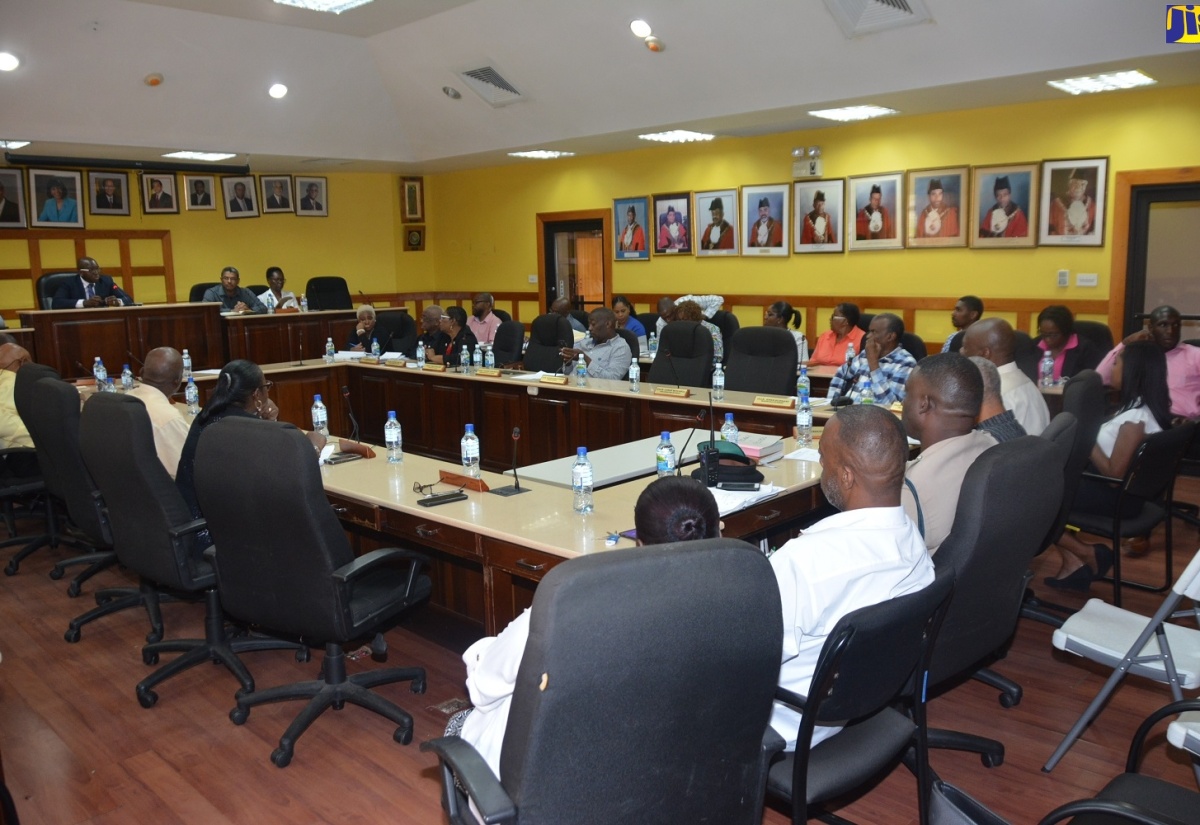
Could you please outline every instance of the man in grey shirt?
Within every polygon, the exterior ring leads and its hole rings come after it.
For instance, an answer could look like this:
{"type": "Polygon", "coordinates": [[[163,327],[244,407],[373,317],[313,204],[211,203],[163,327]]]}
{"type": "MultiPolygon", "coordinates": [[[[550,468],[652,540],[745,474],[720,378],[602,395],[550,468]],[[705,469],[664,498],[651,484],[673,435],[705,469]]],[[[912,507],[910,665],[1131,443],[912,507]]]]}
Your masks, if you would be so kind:
{"type": "Polygon", "coordinates": [[[569,361],[567,369],[582,353],[589,377],[620,380],[626,378],[632,359],[632,353],[626,341],[616,333],[616,315],[610,308],[602,307],[591,311],[589,318],[589,335],[580,341],[575,348],[564,348],[559,352],[565,363],[569,361]]]}
{"type": "Polygon", "coordinates": [[[221,285],[211,287],[205,292],[203,298],[203,302],[218,302],[222,304],[222,311],[233,312],[251,312],[257,314],[262,314],[268,312],[266,308],[251,290],[240,287],[240,275],[237,269],[233,267],[225,267],[221,273],[221,285]]]}

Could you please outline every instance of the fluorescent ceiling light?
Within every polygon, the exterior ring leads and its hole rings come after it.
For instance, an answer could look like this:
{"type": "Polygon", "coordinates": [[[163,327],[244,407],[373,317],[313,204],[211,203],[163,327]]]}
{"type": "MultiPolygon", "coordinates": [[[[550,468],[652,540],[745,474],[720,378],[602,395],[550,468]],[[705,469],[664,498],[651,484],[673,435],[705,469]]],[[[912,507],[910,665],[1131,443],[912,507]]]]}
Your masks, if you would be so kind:
{"type": "Polygon", "coordinates": [[[29,145],[30,141],[10,140],[0,140],[0,149],[11,150],[19,149],[29,145]]]}
{"type": "Polygon", "coordinates": [[[1048,85],[1073,95],[1120,90],[1155,84],[1156,80],[1136,70],[1131,70],[1104,74],[1048,81],[1048,85]]]}
{"type": "Polygon", "coordinates": [[[823,110],[809,111],[808,114],[812,116],[842,122],[859,121],[897,113],[894,109],[871,105],[865,105],[823,110]]]}
{"type": "Polygon", "coordinates": [[[234,153],[223,153],[188,151],[178,151],[162,155],[162,157],[190,160],[213,162],[221,161],[235,157],[234,153]]]}
{"type": "Polygon", "coordinates": [[[715,135],[685,130],[671,130],[666,132],[638,135],[640,139],[648,140],[667,143],[676,143],[706,141],[714,139],[715,135]]]}
{"type": "Polygon", "coordinates": [[[329,13],[338,14],[368,3],[373,0],[273,0],[278,4],[329,13]]]}
{"type": "Polygon", "coordinates": [[[13,71],[19,66],[20,62],[16,56],[7,52],[0,52],[0,71],[13,71]]]}
{"type": "Polygon", "coordinates": [[[288,91],[288,87],[284,84],[276,83],[269,87],[268,94],[273,98],[280,99],[287,95],[288,91]]]}
{"type": "Polygon", "coordinates": [[[644,39],[652,34],[651,26],[645,21],[637,18],[630,23],[630,27],[631,31],[636,37],[644,39]]]}
{"type": "Polygon", "coordinates": [[[554,159],[562,157],[570,157],[576,154],[572,152],[568,152],[549,150],[530,150],[532,151],[511,152],[507,153],[510,157],[515,157],[537,159],[554,159]]]}

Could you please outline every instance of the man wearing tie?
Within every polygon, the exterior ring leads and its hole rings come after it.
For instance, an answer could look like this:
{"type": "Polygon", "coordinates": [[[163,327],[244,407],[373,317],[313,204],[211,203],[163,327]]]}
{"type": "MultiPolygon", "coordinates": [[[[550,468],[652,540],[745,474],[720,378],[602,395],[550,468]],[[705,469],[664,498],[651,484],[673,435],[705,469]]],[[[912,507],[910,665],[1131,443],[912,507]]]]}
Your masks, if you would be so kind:
{"type": "Polygon", "coordinates": [[[105,178],[101,184],[101,188],[97,193],[96,197],[95,208],[107,210],[119,210],[123,208],[123,201],[121,195],[117,190],[116,181],[112,178],[105,178]]]}
{"type": "Polygon", "coordinates": [[[164,192],[162,181],[157,178],[151,178],[151,196],[149,202],[149,208],[153,210],[168,210],[174,208],[173,199],[172,195],[164,192]]]}
{"type": "Polygon", "coordinates": [[[234,184],[234,196],[229,203],[231,212],[253,212],[254,208],[253,201],[246,195],[246,187],[244,183],[239,182],[234,184]]]}
{"type": "Polygon", "coordinates": [[[78,278],[65,280],[60,284],[53,297],[51,307],[55,309],[76,308],[114,307],[133,305],[133,300],[117,286],[110,276],[103,274],[98,264],[93,258],[83,257],[78,260],[78,278]]]}
{"type": "Polygon", "coordinates": [[[208,207],[212,205],[211,200],[211,195],[206,190],[206,184],[204,180],[200,179],[193,180],[193,190],[190,196],[190,202],[192,207],[208,207]]]}
{"type": "Polygon", "coordinates": [[[0,222],[5,224],[20,223],[20,214],[17,203],[6,198],[5,188],[2,182],[0,182],[0,222]]]}

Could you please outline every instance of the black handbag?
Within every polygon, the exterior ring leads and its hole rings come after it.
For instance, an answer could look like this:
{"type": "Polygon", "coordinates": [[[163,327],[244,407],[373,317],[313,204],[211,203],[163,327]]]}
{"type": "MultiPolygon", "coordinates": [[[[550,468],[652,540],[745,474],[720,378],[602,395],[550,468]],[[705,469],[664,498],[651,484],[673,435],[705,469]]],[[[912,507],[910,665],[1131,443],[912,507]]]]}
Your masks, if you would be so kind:
{"type": "Polygon", "coordinates": [[[930,796],[930,821],[932,825],[1010,825],[1007,821],[997,815],[960,789],[940,779],[935,779],[932,785],[930,796]]]}

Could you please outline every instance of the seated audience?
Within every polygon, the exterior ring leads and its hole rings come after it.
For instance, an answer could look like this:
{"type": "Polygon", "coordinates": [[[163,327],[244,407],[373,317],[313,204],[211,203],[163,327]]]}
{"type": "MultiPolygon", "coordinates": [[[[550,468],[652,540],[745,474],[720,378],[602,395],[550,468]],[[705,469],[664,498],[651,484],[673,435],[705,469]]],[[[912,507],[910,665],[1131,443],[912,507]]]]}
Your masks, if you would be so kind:
{"type": "Polygon", "coordinates": [[[300,303],[293,292],[284,290],[286,279],[281,267],[273,266],[266,269],[266,277],[268,285],[268,291],[259,296],[261,302],[265,303],[268,292],[271,296],[276,309],[300,309],[300,303]]]}
{"type": "Polygon", "coordinates": [[[984,308],[982,300],[975,296],[969,295],[959,299],[954,308],[951,318],[955,331],[947,337],[940,352],[948,352],[957,351],[961,348],[963,339],[961,333],[981,318],[984,308]]]}
{"type": "Polygon", "coordinates": [[[489,293],[481,293],[474,296],[472,315],[467,322],[468,327],[478,342],[485,344],[492,344],[497,330],[501,322],[500,318],[493,313],[494,303],[493,296],[489,293]]]}
{"type": "Polygon", "coordinates": [[[426,360],[431,363],[444,364],[449,367],[460,367],[463,347],[467,349],[469,357],[478,345],[478,341],[467,325],[467,314],[460,306],[450,306],[440,318],[440,330],[444,345],[442,349],[426,353],[426,360]]]}
{"type": "Polygon", "coordinates": [[[990,433],[997,442],[1003,442],[1028,435],[1012,411],[1005,408],[1001,393],[1001,377],[995,365],[985,357],[976,355],[969,358],[979,370],[983,381],[983,394],[977,430],[990,433]]]}
{"type": "MultiPolygon", "coordinates": [[[[921,590],[934,580],[934,567],[916,527],[900,504],[908,448],[903,429],[893,414],[878,406],[858,406],[841,409],[829,421],[820,440],[821,486],[829,502],[841,512],[823,519],[783,546],[769,558],[781,591],[784,633],[779,686],[807,696],[820,652],[830,631],[843,616],[857,609],[921,590]]],[[[769,723],[787,743],[787,750],[794,750],[801,713],[776,703],[769,723]]],[[[839,732],[840,726],[816,726],[812,740],[813,746],[839,732]]]]}
{"type": "Polygon", "coordinates": [[[667,297],[660,299],[657,309],[660,317],[656,323],[656,333],[660,339],[662,331],[666,324],[673,320],[682,320],[675,315],[674,308],[687,301],[692,301],[700,307],[704,319],[711,319],[724,303],[724,297],[716,295],[693,295],[689,294],[673,300],[667,297]]]}
{"type": "Polygon", "coordinates": [[[257,314],[266,313],[266,308],[250,289],[240,287],[240,274],[235,267],[230,266],[223,269],[220,276],[221,283],[206,290],[203,297],[203,302],[218,302],[222,304],[222,311],[233,312],[251,312],[257,314]]]}
{"type": "Polygon", "coordinates": [[[804,363],[806,340],[802,328],[803,319],[799,311],[795,310],[789,303],[780,299],[766,308],[764,318],[764,326],[788,329],[789,321],[793,329],[789,330],[794,338],[797,348],[799,363],[804,363]]]}
{"type": "Polygon", "coordinates": [[[1104,354],[1094,343],[1074,333],[1074,316],[1065,305],[1049,305],[1038,315],[1039,336],[1034,343],[1043,353],[1049,351],[1054,359],[1053,379],[1057,381],[1070,377],[1085,369],[1094,369],[1100,364],[1104,354]]]}
{"type": "Polygon", "coordinates": [[[355,352],[371,352],[373,340],[378,342],[381,353],[389,351],[392,340],[391,332],[386,325],[378,324],[376,312],[372,306],[364,304],[358,308],[356,328],[350,333],[347,345],[348,349],[355,352]]]}
{"type": "MultiPolygon", "coordinates": [[[[1117,413],[1102,425],[1090,457],[1093,471],[1114,478],[1123,477],[1142,442],[1148,436],[1171,426],[1167,363],[1161,346],[1153,341],[1136,341],[1125,345],[1112,362],[1109,384],[1120,391],[1121,405],[1117,413]]],[[[1044,579],[1046,584],[1057,589],[1087,591],[1093,579],[1106,574],[1112,563],[1112,549],[1104,544],[1086,545],[1068,528],[1056,542],[1062,563],[1057,576],[1044,579]],[[1096,566],[1094,570],[1084,559],[1094,559],[1096,566]]],[[[1111,515],[1117,507],[1118,490],[1105,482],[1085,477],[1081,480],[1073,505],[1072,510],[1101,515],[1111,515]]],[[[1122,518],[1137,516],[1141,506],[1139,502],[1126,500],[1122,518]]]]}
{"type": "Polygon", "coordinates": [[[192,418],[172,402],[172,397],[179,389],[183,379],[183,364],[180,352],[170,347],[160,347],[150,351],[145,358],[141,374],[141,383],[128,391],[127,395],[141,400],[146,408],[151,424],[156,450],[159,459],[171,477],[175,477],[182,452],[191,428],[192,418]]]}
{"type": "MultiPolygon", "coordinates": [[[[23,420],[18,413],[15,405],[14,394],[16,374],[23,366],[31,361],[28,351],[14,342],[0,344],[0,448],[33,448],[34,444],[23,420]]],[[[0,478],[24,478],[38,475],[40,470],[35,453],[17,453],[0,456],[0,478]]]]}
{"type": "Polygon", "coordinates": [[[1108,353],[1096,369],[1106,384],[1112,385],[1113,365],[1125,346],[1140,341],[1153,341],[1164,351],[1167,365],[1167,383],[1170,395],[1172,415],[1182,418],[1200,418],[1200,348],[1181,342],[1181,315],[1173,306],[1163,305],[1154,309],[1150,315],[1148,328],[1139,331],[1128,336],[1108,353]]]}
{"type": "Polygon", "coordinates": [[[920,362],[909,377],[902,415],[903,424],[908,436],[920,442],[921,453],[908,464],[905,474],[907,481],[902,497],[905,510],[918,525],[931,555],[936,552],[952,528],[963,479],[976,457],[997,443],[990,434],[975,429],[982,403],[983,380],[977,367],[961,354],[947,353],[928,357],[920,362]]]}
{"type": "Polygon", "coordinates": [[[830,318],[830,329],[819,336],[815,347],[810,356],[809,365],[842,366],[846,361],[847,346],[852,344],[855,355],[861,352],[863,339],[866,333],[858,327],[860,316],[859,308],[853,303],[843,302],[836,306],[830,318]]]}
{"type": "Polygon", "coordinates": [[[425,348],[427,357],[433,353],[444,353],[449,339],[440,329],[443,310],[439,305],[429,305],[423,309],[421,317],[421,333],[418,338],[418,343],[425,348]]]}
{"type": "Polygon", "coordinates": [[[628,298],[623,295],[617,295],[612,302],[612,308],[615,314],[617,329],[629,329],[639,340],[639,344],[644,348],[647,335],[646,329],[634,315],[634,307],[628,298]]]}
{"type": "Polygon", "coordinates": [[[716,325],[705,319],[700,304],[689,300],[676,304],[673,320],[680,321],[690,321],[699,323],[710,333],[713,342],[714,360],[718,361],[723,360],[723,336],[721,331],[716,325]]]}
{"type": "Polygon", "coordinates": [[[565,297],[559,297],[550,305],[550,312],[557,314],[567,319],[573,331],[586,333],[587,329],[585,325],[578,320],[571,312],[571,303],[569,299],[565,297]]]}
{"type": "Polygon", "coordinates": [[[858,403],[865,388],[870,385],[876,404],[888,404],[903,401],[905,397],[905,384],[917,361],[899,344],[904,332],[904,322],[894,314],[884,313],[875,316],[870,323],[870,331],[863,340],[863,347],[852,361],[842,364],[830,382],[829,397],[848,396],[858,403]]]}
{"type": "Polygon", "coordinates": [[[83,257],[77,260],[79,279],[66,279],[59,284],[52,298],[51,309],[112,307],[133,305],[133,299],[118,287],[112,277],[103,273],[95,258],[83,257]]]}
{"type": "Polygon", "coordinates": [[[1015,337],[1013,329],[1005,320],[998,318],[987,318],[972,324],[964,335],[960,354],[970,357],[977,356],[985,358],[996,366],[1001,379],[1001,396],[1004,407],[1011,411],[1026,433],[1039,436],[1049,423],[1050,418],[1046,401],[1038,388],[1018,367],[1015,357],[1015,337]]]}
{"type": "Polygon", "coordinates": [[[587,375],[596,378],[620,380],[627,376],[632,359],[632,353],[627,341],[616,333],[615,313],[610,309],[602,307],[591,311],[589,318],[589,334],[577,343],[575,347],[560,349],[560,355],[564,361],[564,372],[569,372],[581,353],[587,366],[587,375]]]}

